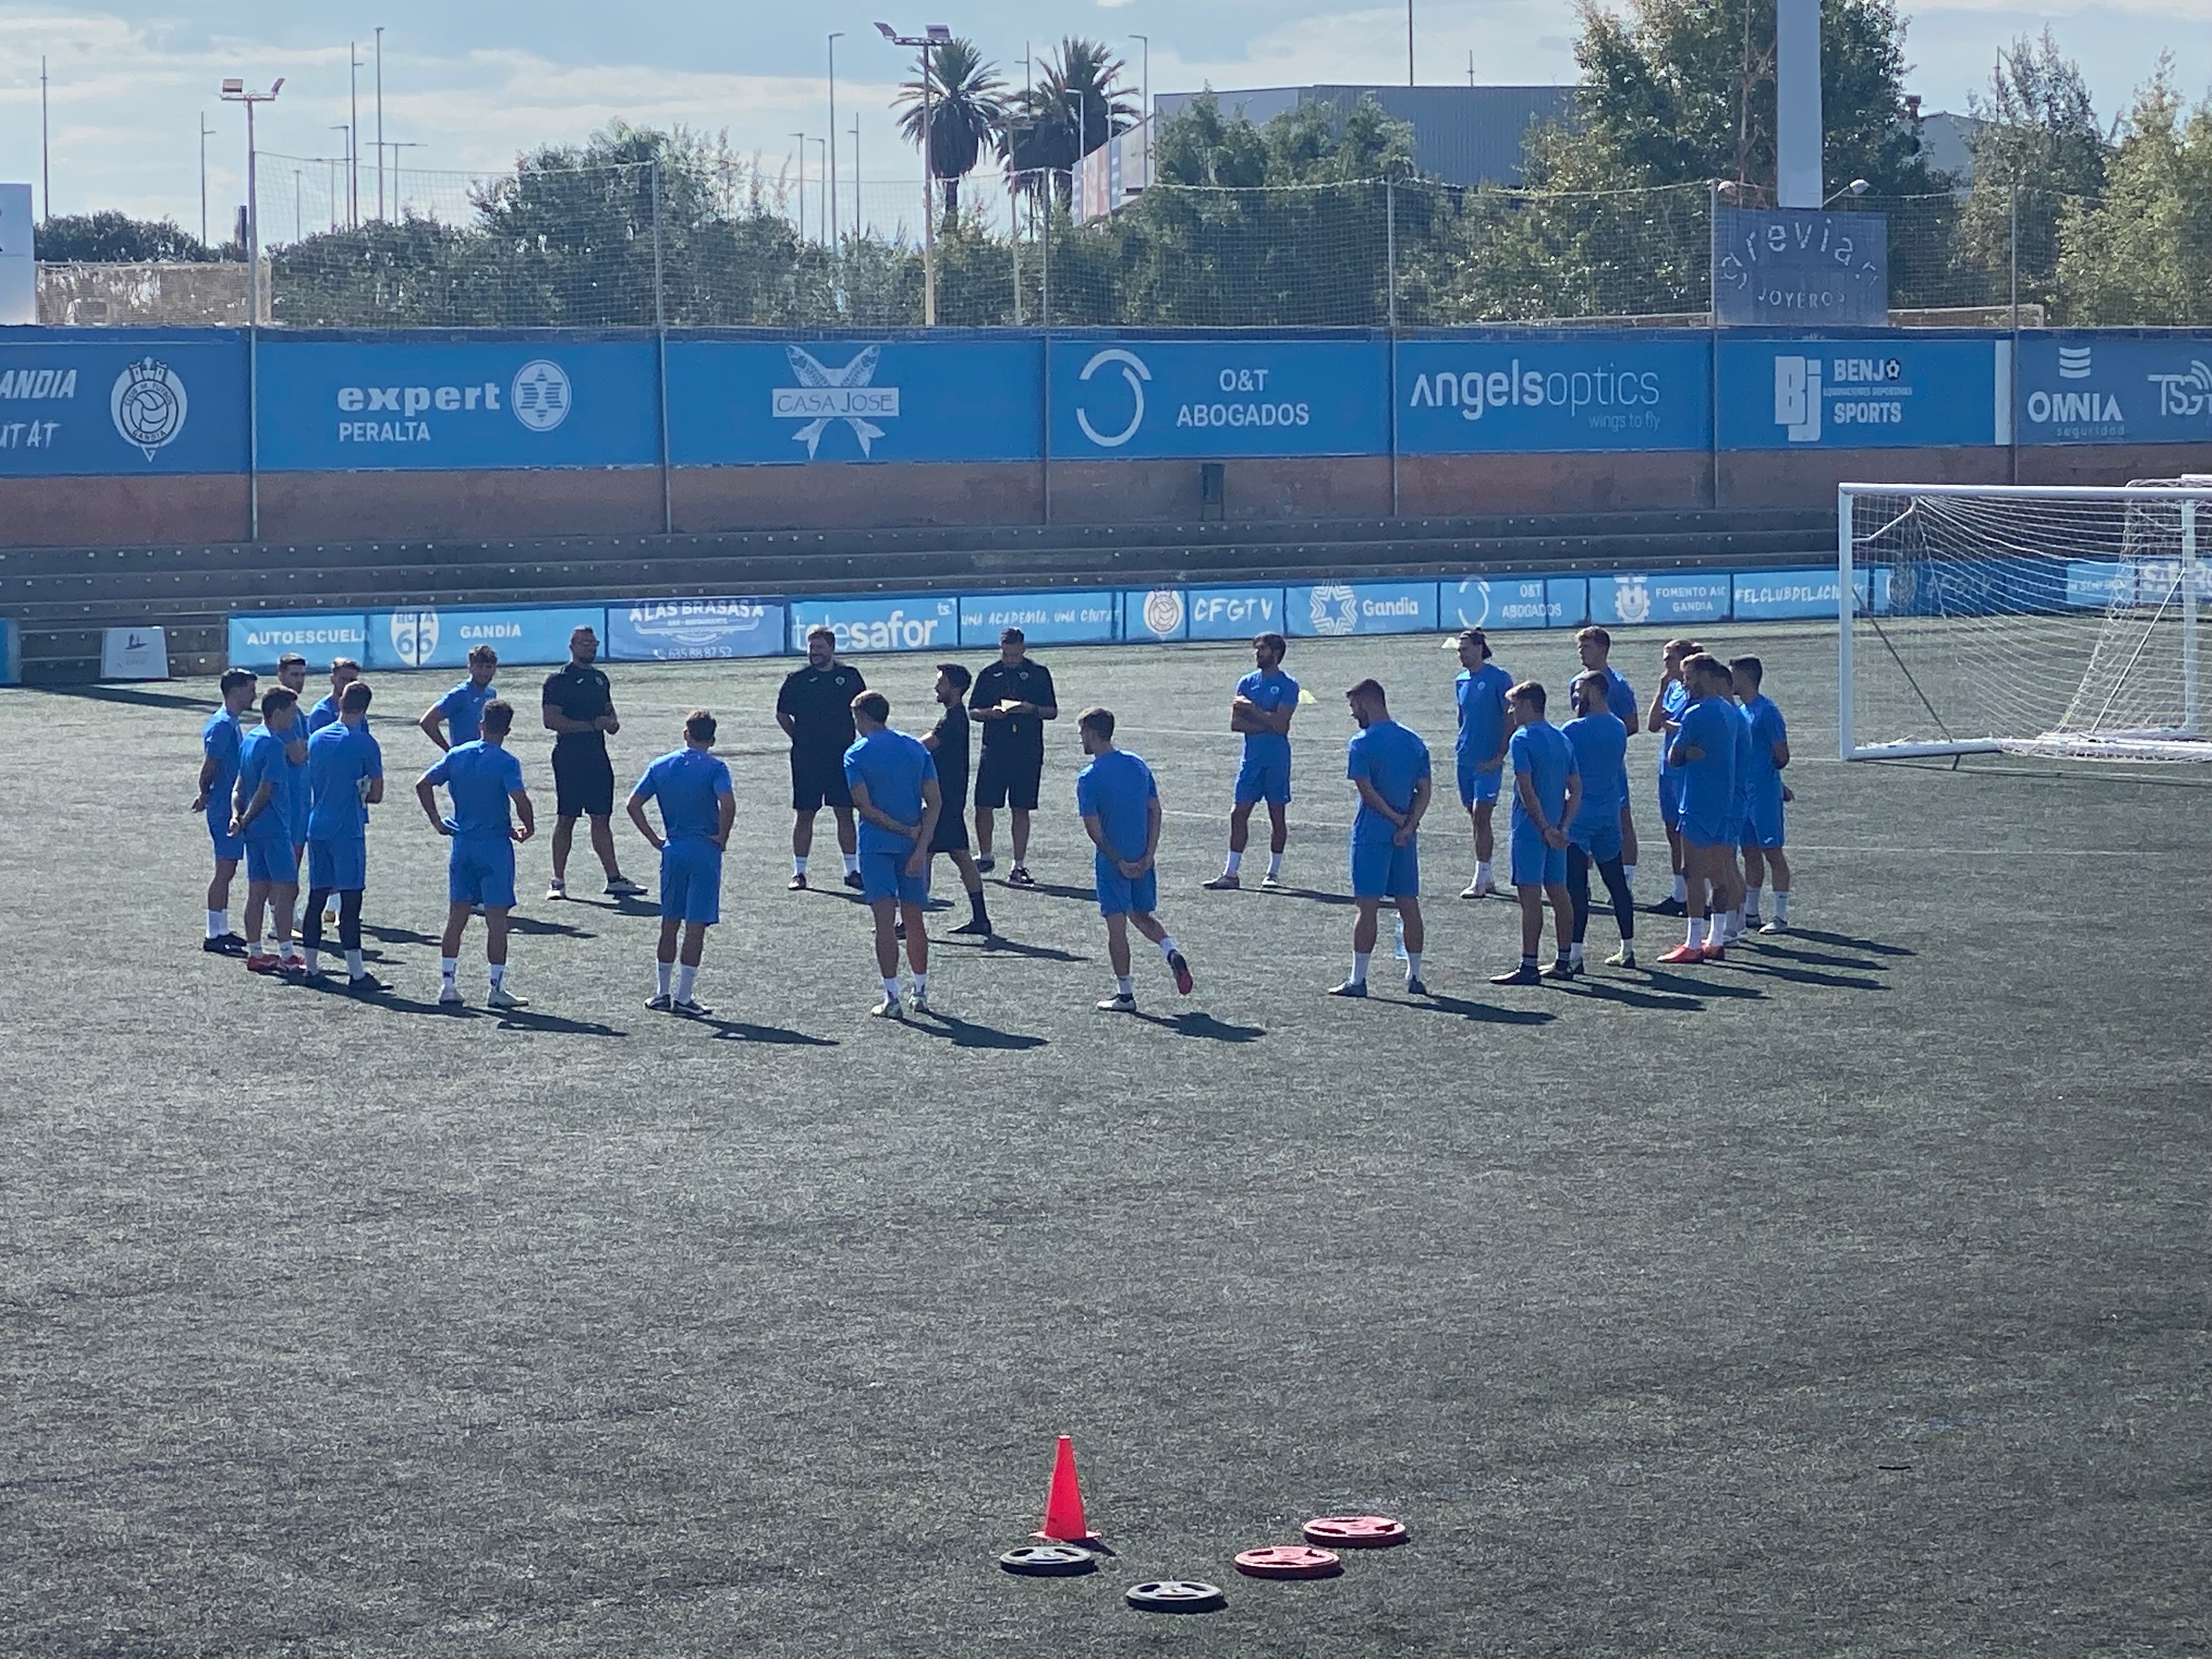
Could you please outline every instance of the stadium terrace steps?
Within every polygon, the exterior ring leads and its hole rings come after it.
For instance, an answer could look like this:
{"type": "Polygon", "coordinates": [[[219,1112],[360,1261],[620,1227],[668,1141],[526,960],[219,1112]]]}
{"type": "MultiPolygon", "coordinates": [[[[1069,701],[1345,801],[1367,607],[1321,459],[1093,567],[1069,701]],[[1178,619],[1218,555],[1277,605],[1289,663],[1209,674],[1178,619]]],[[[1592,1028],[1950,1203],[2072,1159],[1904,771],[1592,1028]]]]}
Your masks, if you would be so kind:
{"type": "Polygon", "coordinates": [[[222,665],[227,616],[234,611],[357,610],[574,602],[625,599],[1133,586],[1433,576],[1499,572],[1824,563],[1833,556],[1833,519],[1826,510],[1771,509],[1256,524],[796,532],[445,543],[277,544],[0,551],[0,611],[22,625],[26,679],[55,684],[94,678],[101,627],[161,625],[179,671],[207,672],[222,665]]]}

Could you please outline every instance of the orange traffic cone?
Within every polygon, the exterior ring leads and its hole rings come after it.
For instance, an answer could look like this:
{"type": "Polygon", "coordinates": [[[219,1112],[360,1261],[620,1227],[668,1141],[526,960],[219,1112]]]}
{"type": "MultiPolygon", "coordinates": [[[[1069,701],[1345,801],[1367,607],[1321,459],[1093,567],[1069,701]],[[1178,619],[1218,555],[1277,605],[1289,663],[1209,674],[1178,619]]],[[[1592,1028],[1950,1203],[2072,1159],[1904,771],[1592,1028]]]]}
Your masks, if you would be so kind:
{"type": "Polygon", "coordinates": [[[1103,1551],[1104,1547],[1088,1527],[1075,1464],[1072,1437],[1059,1436],[1042,1528],[1033,1535],[1050,1541],[1079,1544],[1103,1551]]]}

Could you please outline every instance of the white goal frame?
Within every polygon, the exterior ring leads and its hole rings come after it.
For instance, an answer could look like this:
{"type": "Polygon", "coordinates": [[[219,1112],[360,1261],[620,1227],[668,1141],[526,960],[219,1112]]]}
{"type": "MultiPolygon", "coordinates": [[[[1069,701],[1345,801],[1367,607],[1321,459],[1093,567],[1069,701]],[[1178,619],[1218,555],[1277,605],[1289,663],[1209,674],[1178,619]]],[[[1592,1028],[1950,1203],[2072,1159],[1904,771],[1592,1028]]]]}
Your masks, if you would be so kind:
{"type": "Polygon", "coordinates": [[[2186,722],[2182,727],[2144,737],[2152,740],[2132,745],[2124,738],[2109,743],[2089,742],[2075,753],[2094,751],[2121,760],[2175,758],[2154,752],[2160,741],[2202,740],[2198,629],[2199,596],[2212,600],[2212,584],[2206,580],[2205,544],[2212,539],[2212,478],[2191,476],[2184,479],[2148,481],[2124,487],[2045,486],[1845,483],[1838,486],[1838,726],[1840,757],[1845,761],[1955,756],[2021,750],[2029,741],[1995,738],[1861,744],[1854,730],[1855,623],[1860,615],[1855,583],[1854,498],[1859,495],[1910,495],[2057,501],[2161,501],[2180,506],[2180,661],[2186,722]]]}

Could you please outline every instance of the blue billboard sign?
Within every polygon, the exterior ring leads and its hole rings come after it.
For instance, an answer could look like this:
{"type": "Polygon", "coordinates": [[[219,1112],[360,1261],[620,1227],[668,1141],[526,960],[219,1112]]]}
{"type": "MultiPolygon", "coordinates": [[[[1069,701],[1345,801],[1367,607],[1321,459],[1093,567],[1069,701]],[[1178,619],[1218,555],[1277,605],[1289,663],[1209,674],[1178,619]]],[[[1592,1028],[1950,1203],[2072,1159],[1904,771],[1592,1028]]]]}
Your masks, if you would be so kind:
{"type": "Polygon", "coordinates": [[[1994,338],[1917,337],[1893,333],[1851,338],[1746,337],[1725,334],[1719,337],[1720,442],[1724,450],[1784,450],[1796,447],[1871,448],[1995,445],[2010,430],[2008,376],[1999,374],[1998,343],[1994,338]]]}
{"type": "Polygon", "coordinates": [[[806,634],[816,626],[829,626],[836,635],[838,652],[849,653],[951,649],[958,645],[959,604],[952,596],[934,594],[850,599],[812,598],[793,599],[788,604],[791,650],[804,653],[806,634]]]}
{"type": "Polygon", "coordinates": [[[1280,631],[1302,638],[1429,632],[1437,629],[1437,583],[1326,584],[1285,588],[1283,604],[1288,626],[1280,631]]]}
{"type": "Polygon", "coordinates": [[[270,337],[259,350],[260,465],[270,471],[576,468],[657,465],[659,459],[657,369],[652,343],[544,336],[434,339],[270,337]]]}
{"type": "Polygon", "coordinates": [[[1721,206],[1713,213],[1711,282],[1720,325],[1883,328],[1888,323],[1889,289],[1887,216],[1878,213],[1832,213],[1801,208],[1744,209],[1721,206]]]}
{"type": "Polygon", "coordinates": [[[1052,343],[1052,445],[1055,458],[1077,459],[1373,455],[1387,453],[1386,349],[1379,339],[1206,338],[1174,341],[1109,337],[1055,337],[1052,343]]]}
{"type": "Polygon", "coordinates": [[[670,447],[672,464],[683,466],[908,461],[935,462],[1035,461],[1042,456],[1042,342],[1024,334],[939,337],[866,336],[787,341],[698,339],[671,341],[668,349],[670,447]]]}
{"type": "Polygon", "coordinates": [[[1280,586],[1259,587],[1206,587],[1185,590],[1189,638],[1195,640],[1248,640],[1261,632],[1286,632],[1284,623],[1285,593],[1280,586]]]}
{"type": "Polygon", "coordinates": [[[295,652],[305,657],[311,670],[327,670],[333,659],[344,656],[366,664],[368,658],[368,619],[362,614],[323,612],[291,615],[254,613],[233,614],[228,621],[228,665],[261,672],[273,670],[283,655],[295,652]]]}
{"type": "Polygon", "coordinates": [[[1400,449],[1407,455],[1705,449],[1710,442],[1711,394],[1710,346],[1705,335],[1676,332],[1664,335],[1454,337],[1407,340],[1397,346],[1400,449]]]}
{"type": "Polygon", "coordinates": [[[21,678],[21,633],[19,624],[12,618],[0,617],[0,685],[19,684],[21,678]]]}
{"type": "Polygon", "coordinates": [[[569,660],[569,635],[578,627],[589,627],[605,637],[606,613],[603,607],[434,610],[375,612],[368,615],[365,666],[373,671],[434,667],[465,667],[470,649],[488,643],[498,653],[501,665],[557,665],[569,660]]]}
{"type": "Polygon", "coordinates": [[[1481,628],[1487,631],[1581,626],[1587,616],[1589,583],[1587,578],[1525,576],[1470,577],[1455,582],[1448,580],[1439,584],[1438,626],[1443,629],[1481,628]]]}
{"type": "Polygon", "coordinates": [[[1188,610],[1185,592],[1177,587],[1127,591],[1120,594],[1121,637],[1128,641],[1160,643],[1181,641],[1188,637],[1188,610]]]}
{"type": "MultiPolygon", "coordinates": [[[[1833,619],[1838,616],[1839,582],[1836,570],[1815,568],[1762,573],[1735,573],[1733,579],[1733,613],[1735,619],[1753,621],[1817,618],[1833,619]]],[[[1855,589],[1863,605],[1870,590],[1870,572],[1855,571],[1855,589]]]]}
{"type": "Polygon", "coordinates": [[[246,348],[240,331],[81,331],[0,327],[0,477],[244,473],[247,469],[246,348]]]}
{"type": "Polygon", "coordinates": [[[2134,442],[2212,443],[2212,334],[2137,334],[2099,331],[2075,334],[2034,334],[2023,337],[2020,349],[2020,437],[2025,444],[2046,445],[2134,442]]]}
{"type": "Polygon", "coordinates": [[[1626,574],[1589,579],[1589,610],[1590,621],[1602,624],[1632,626],[1724,621],[1730,617],[1733,603],[1733,584],[1730,573],[1688,571],[1661,574],[1626,574]]]}
{"type": "Polygon", "coordinates": [[[961,596],[958,605],[958,641],[963,648],[996,647],[1005,628],[1020,628],[1029,645],[1111,643],[1117,636],[1121,598],[1114,592],[1077,592],[1043,591],[1017,593],[961,596]]]}
{"type": "Polygon", "coordinates": [[[685,598],[609,603],[606,612],[605,654],[613,660],[700,660],[768,657],[782,653],[786,632],[785,609],[782,600],[735,598],[685,598]]]}

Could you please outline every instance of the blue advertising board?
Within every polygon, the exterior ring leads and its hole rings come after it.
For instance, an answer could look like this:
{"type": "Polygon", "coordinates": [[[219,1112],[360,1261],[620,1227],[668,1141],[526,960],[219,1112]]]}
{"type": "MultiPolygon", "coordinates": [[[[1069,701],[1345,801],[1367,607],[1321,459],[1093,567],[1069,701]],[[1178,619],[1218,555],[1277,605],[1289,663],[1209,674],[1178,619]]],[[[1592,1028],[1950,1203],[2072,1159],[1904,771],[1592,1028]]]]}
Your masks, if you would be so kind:
{"type": "Polygon", "coordinates": [[[1052,446],[1055,459],[1077,459],[1376,455],[1387,453],[1387,360],[1381,339],[1205,338],[1176,340],[1056,336],[1052,343],[1052,446]]]}
{"type": "Polygon", "coordinates": [[[0,617],[0,686],[21,684],[21,633],[19,624],[12,618],[0,617]]]}
{"type": "Polygon", "coordinates": [[[1121,637],[1128,641],[1161,643],[1181,641],[1188,637],[1188,611],[1186,596],[1182,589],[1168,587],[1153,589],[1125,591],[1120,595],[1121,637]]]}
{"type": "Polygon", "coordinates": [[[1285,588],[1283,606],[1289,626],[1281,631],[1297,637],[1328,637],[1434,631],[1437,627],[1437,583],[1432,581],[1415,583],[1325,584],[1285,588]]]}
{"type": "Polygon", "coordinates": [[[1021,629],[1029,645],[1109,643],[1117,637],[1121,599],[1115,592],[1079,592],[1035,591],[1030,592],[961,596],[958,604],[958,639],[962,648],[998,647],[1001,631],[1009,627],[1021,629]]]}
{"type": "Polygon", "coordinates": [[[1185,589],[1188,635],[1192,640],[1247,640],[1263,632],[1284,633],[1285,590],[1277,586],[1221,586],[1185,589]]]}
{"type": "Polygon", "coordinates": [[[594,607],[496,608],[372,612],[368,616],[365,667],[372,671],[428,667],[465,667],[469,651],[480,643],[496,649],[502,665],[556,665],[569,660],[569,636],[576,628],[587,626],[605,637],[605,609],[594,607]]]}
{"type": "Polygon", "coordinates": [[[1589,579],[1589,619],[1601,624],[1634,626],[1724,621],[1731,617],[1734,584],[1729,571],[1690,571],[1660,574],[1622,574],[1589,579]]]}
{"type": "Polygon", "coordinates": [[[1879,213],[1834,213],[1800,208],[1742,209],[1721,206],[1713,214],[1712,273],[1717,321],[1723,325],[1885,327],[1888,320],[1889,291],[1887,216],[1879,213]]]}
{"type": "Polygon", "coordinates": [[[657,365],[651,340],[614,341],[549,334],[543,337],[266,338],[259,349],[259,465],[270,471],[577,468],[656,465],[659,460],[657,365]]]}
{"type": "Polygon", "coordinates": [[[240,331],[67,330],[0,327],[0,477],[244,473],[247,468],[246,348],[240,331]]]}
{"type": "Polygon", "coordinates": [[[2020,438],[2024,444],[2212,443],[2212,334],[2148,334],[2099,330],[2094,332],[2024,335],[2020,346],[2020,438]]]}
{"type": "Polygon", "coordinates": [[[736,598],[687,598],[610,602],[606,609],[605,653],[611,660],[697,660],[769,657],[782,653],[786,633],[785,605],[781,600],[736,598]]]}
{"type": "Polygon", "coordinates": [[[1711,358],[1707,335],[1676,331],[1662,334],[1554,336],[1444,337],[1406,340],[1397,346],[1400,450],[1408,455],[1706,449],[1711,441],[1711,358]]]}
{"type": "Polygon", "coordinates": [[[322,612],[286,615],[252,612],[232,615],[228,621],[228,665],[259,672],[273,671],[283,655],[295,652],[305,657],[311,670],[326,670],[337,657],[349,657],[358,662],[367,662],[368,621],[363,614],[322,612]]]}
{"type": "MultiPolygon", "coordinates": [[[[1839,582],[1836,570],[1808,568],[1796,570],[1758,573],[1735,573],[1733,579],[1733,617],[1737,620],[1833,619],[1838,616],[1839,582]]],[[[1854,572],[1854,586],[1863,611],[1874,573],[1863,569],[1854,572]]]]}
{"type": "Polygon", "coordinates": [[[668,348],[670,448],[672,465],[688,466],[893,461],[947,462],[1035,461],[1042,456],[1042,342],[1032,335],[862,336],[788,340],[672,339],[668,348]]]}
{"type": "Polygon", "coordinates": [[[790,647],[795,653],[805,652],[806,632],[817,626],[828,626],[835,632],[839,653],[854,653],[955,648],[958,643],[959,603],[953,596],[932,594],[861,599],[804,598],[789,600],[790,647]]]}
{"type": "Polygon", "coordinates": [[[1455,582],[1449,580],[1439,583],[1438,625],[1441,629],[1480,628],[1491,631],[1580,626],[1586,620],[1589,583],[1585,577],[1504,576],[1471,577],[1455,582]]]}
{"type": "Polygon", "coordinates": [[[2008,377],[1999,374],[1998,342],[1990,337],[1919,337],[1895,332],[1854,337],[1748,337],[1726,333],[1719,338],[1720,441],[1723,450],[1784,450],[1796,447],[1875,448],[1995,445],[2010,428],[2008,377]]]}

